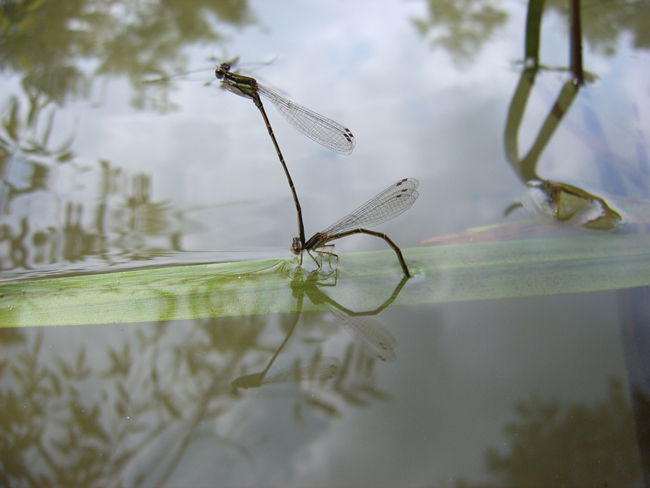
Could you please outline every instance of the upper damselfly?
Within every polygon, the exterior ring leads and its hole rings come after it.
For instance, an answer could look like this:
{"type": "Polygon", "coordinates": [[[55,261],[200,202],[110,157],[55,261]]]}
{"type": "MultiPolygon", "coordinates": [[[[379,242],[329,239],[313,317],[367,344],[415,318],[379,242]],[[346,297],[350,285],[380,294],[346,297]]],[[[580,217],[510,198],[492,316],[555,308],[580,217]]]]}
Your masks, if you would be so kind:
{"type": "Polygon", "coordinates": [[[289,124],[316,142],[339,154],[348,155],[352,153],[356,143],[355,139],[350,129],[335,121],[293,102],[277,92],[257,82],[255,78],[230,71],[231,64],[225,61],[215,71],[215,75],[228,90],[242,97],[251,99],[256,103],[260,96],[272,102],[277,109],[289,124]]]}

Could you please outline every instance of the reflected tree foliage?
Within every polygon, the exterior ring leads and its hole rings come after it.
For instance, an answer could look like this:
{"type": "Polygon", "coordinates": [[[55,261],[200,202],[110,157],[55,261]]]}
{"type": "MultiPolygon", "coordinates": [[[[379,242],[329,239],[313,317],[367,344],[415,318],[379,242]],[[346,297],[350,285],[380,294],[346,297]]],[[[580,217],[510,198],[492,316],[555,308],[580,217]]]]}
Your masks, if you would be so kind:
{"type": "MultiPolygon", "coordinates": [[[[613,55],[616,51],[619,40],[626,34],[631,36],[633,48],[646,50],[650,48],[650,34],[647,27],[650,22],[650,4],[644,0],[591,0],[581,2],[582,30],[583,35],[593,49],[604,54],[613,55]]],[[[546,7],[569,16],[569,2],[562,0],[546,0],[546,7]]]]}
{"type": "MultiPolygon", "coordinates": [[[[487,0],[465,0],[458,2],[451,0],[427,0],[428,17],[411,19],[420,34],[430,40],[432,47],[441,47],[447,50],[458,64],[471,61],[486,41],[490,40],[496,30],[504,26],[508,16],[505,10],[499,9],[499,2],[487,0]]],[[[615,54],[621,36],[630,35],[633,48],[646,50],[650,48],[650,37],[647,26],[650,22],[650,6],[646,0],[613,0],[609,1],[594,0],[581,2],[581,12],[584,38],[595,51],[609,55],[615,54]]],[[[567,23],[570,23],[570,2],[563,0],[550,0],[545,2],[545,7],[566,16],[567,23]]]]}
{"type": "MultiPolygon", "coordinates": [[[[184,342],[171,342],[166,324],[140,327],[124,338],[121,346],[106,348],[106,358],[90,357],[82,345],[71,355],[48,357],[43,348],[43,331],[25,332],[20,342],[13,340],[14,346],[4,344],[12,364],[3,369],[0,402],[5,413],[2,418],[2,468],[7,486],[139,486],[153,479],[162,483],[177,464],[184,443],[196,435],[200,422],[214,420],[231,407],[219,386],[228,380],[230,372],[243,353],[237,349],[236,340],[229,355],[205,354],[211,343],[201,329],[222,324],[197,324],[184,342]],[[155,462],[166,461],[164,467],[136,461],[153,446],[164,451],[155,462]],[[161,435],[175,433],[175,439],[161,446],[161,435]]],[[[239,340],[251,343],[264,324],[259,319],[237,324],[239,340]]],[[[247,454],[246,448],[225,437],[212,432],[215,443],[240,455],[247,454]]]]}
{"type": "Polygon", "coordinates": [[[483,44],[489,40],[496,30],[504,25],[508,18],[507,12],[498,8],[497,2],[489,0],[464,0],[460,1],[448,0],[428,0],[428,18],[413,18],[412,22],[422,36],[430,39],[433,48],[442,47],[448,51],[456,63],[460,64],[471,61],[479,52],[483,44]]]}
{"type": "Polygon", "coordinates": [[[141,108],[150,107],[161,111],[169,108],[166,91],[157,91],[157,97],[150,97],[139,81],[144,75],[184,69],[183,48],[193,44],[220,41],[223,36],[217,29],[219,22],[240,27],[254,22],[245,0],[192,0],[180,3],[155,1],[151,2],[75,0],[62,3],[46,0],[4,1],[0,6],[0,68],[3,72],[20,74],[23,88],[34,90],[61,104],[71,99],[88,96],[93,78],[99,75],[126,75],[137,89],[133,101],[134,105],[141,108]]]}
{"type": "Polygon", "coordinates": [[[534,397],[527,401],[521,401],[514,407],[517,420],[507,423],[503,428],[503,432],[510,442],[509,452],[503,453],[495,448],[488,449],[485,457],[488,470],[502,478],[504,486],[528,487],[607,486],[636,486],[641,480],[632,411],[628,402],[621,382],[612,380],[609,385],[608,396],[602,401],[592,405],[581,403],[562,404],[556,400],[534,397]]]}
{"type": "Polygon", "coordinates": [[[27,103],[16,97],[11,99],[7,110],[0,122],[0,270],[45,268],[56,263],[72,263],[98,258],[106,264],[149,259],[181,250],[182,233],[193,227],[182,211],[171,207],[167,202],[157,202],[152,199],[152,182],[150,176],[143,173],[131,174],[107,161],[99,161],[99,170],[91,174],[97,175],[99,189],[95,207],[89,210],[75,194],[85,191],[85,185],[80,179],[92,169],[76,163],[74,154],[70,149],[73,137],[57,145],[52,145],[51,136],[56,109],[52,101],[40,93],[30,89],[27,93],[27,103]],[[61,184],[62,180],[72,181],[71,185],[61,184]]]}
{"type": "Polygon", "coordinates": [[[289,375],[273,366],[268,384],[256,385],[285,405],[297,424],[307,422],[315,416],[333,419],[343,415],[343,406],[366,407],[389,397],[376,386],[373,358],[351,342],[342,358],[323,358],[323,344],[339,331],[323,323],[321,314],[311,312],[297,329],[300,311],[285,315],[224,318],[134,325],[114,329],[107,325],[74,333],[76,345],[57,348],[47,329],[0,329],[0,341],[5,352],[0,362],[0,484],[6,486],[159,486],[170,482],[179,471],[186,472],[189,452],[197,445],[209,447],[209,462],[233,465],[252,462],[260,439],[243,426],[254,421],[253,410],[241,407],[247,402],[257,402],[248,390],[232,391],[238,379],[272,361],[287,343],[281,361],[289,375]],[[313,379],[307,372],[315,365],[327,365],[328,375],[315,373],[313,379]],[[275,388],[290,388],[291,395],[272,396],[275,388]],[[292,376],[292,364],[305,373],[292,376]]]}
{"type": "Polygon", "coordinates": [[[1,120],[0,135],[0,176],[2,180],[2,188],[0,188],[0,214],[11,213],[11,201],[18,196],[32,194],[37,191],[47,189],[51,171],[59,165],[67,163],[73,159],[75,154],[71,151],[72,137],[57,147],[51,147],[50,135],[52,131],[55,114],[55,109],[48,110],[49,100],[40,93],[33,90],[27,90],[26,94],[28,106],[26,110],[21,106],[21,99],[12,96],[8,104],[8,108],[1,120]],[[42,118],[46,119],[43,123],[42,118]]]}

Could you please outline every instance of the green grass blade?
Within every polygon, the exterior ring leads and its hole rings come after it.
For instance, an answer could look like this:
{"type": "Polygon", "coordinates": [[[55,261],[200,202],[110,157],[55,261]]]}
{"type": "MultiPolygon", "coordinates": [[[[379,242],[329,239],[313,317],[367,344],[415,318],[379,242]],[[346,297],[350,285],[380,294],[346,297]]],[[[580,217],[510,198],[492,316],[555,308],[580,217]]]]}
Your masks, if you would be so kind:
{"type": "MultiPolygon", "coordinates": [[[[285,259],[171,267],[9,283],[0,285],[0,325],[4,327],[26,326],[124,323],[280,313],[294,311],[303,282],[292,277],[298,261],[285,259]]],[[[400,305],[424,304],[608,290],[650,285],[650,236],[642,234],[609,234],[600,236],[523,240],[410,249],[404,250],[404,256],[414,276],[401,291],[394,303],[400,305]]],[[[393,251],[341,254],[337,285],[332,287],[333,276],[322,279],[320,290],[345,307],[353,310],[370,309],[381,305],[391,294],[401,280],[400,267],[393,251]]],[[[304,299],[303,311],[322,310],[324,306],[304,299]]]]}

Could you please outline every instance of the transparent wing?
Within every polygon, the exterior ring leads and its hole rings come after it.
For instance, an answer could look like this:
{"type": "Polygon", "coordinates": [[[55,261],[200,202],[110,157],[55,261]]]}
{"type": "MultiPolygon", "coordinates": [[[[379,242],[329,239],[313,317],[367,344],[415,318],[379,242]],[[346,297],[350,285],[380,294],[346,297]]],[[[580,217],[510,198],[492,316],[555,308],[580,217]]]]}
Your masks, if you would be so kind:
{"type": "Polygon", "coordinates": [[[360,317],[352,316],[332,306],[328,306],[327,308],[336,321],[341,324],[360,345],[369,356],[378,358],[383,361],[390,362],[395,360],[396,356],[394,350],[397,345],[397,341],[388,329],[376,320],[366,317],[360,317]]]}
{"type": "Polygon", "coordinates": [[[258,83],[257,90],[260,95],[272,102],[288,123],[314,141],[335,152],[346,155],[350,155],[356,144],[355,138],[350,130],[339,123],[289,100],[275,91],[258,83]]]}
{"type": "Polygon", "coordinates": [[[410,208],[419,196],[419,194],[416,190],[419,184],[418,180],[411,178],[406,178],[392,185],[345,217],[336,222],[320,233],[327,236],[338,234],[359,228],[370,227],[374,226],[394,218],[410,208]]]}

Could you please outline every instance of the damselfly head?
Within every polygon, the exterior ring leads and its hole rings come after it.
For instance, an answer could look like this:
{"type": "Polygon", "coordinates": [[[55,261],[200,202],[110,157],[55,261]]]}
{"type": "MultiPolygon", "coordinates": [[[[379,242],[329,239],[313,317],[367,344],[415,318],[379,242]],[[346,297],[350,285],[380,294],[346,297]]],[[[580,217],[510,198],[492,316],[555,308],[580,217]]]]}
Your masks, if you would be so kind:
{"type": "Polygon", "coordinates": [[[216,68],[215,73],[216,78],[221,79],[223,79],[227,72],[231,71],[230,70],[231,65],[228,63],[226,63],[225,62],[220,64],[220,66],[216,68]]]}
{"type": "Polygon", "coordinates": [[[303,251],[303,247],[301,242],[299,238],[294,236],[291,247],[291,252],[296,255],[298,255],[303,251]]]}

